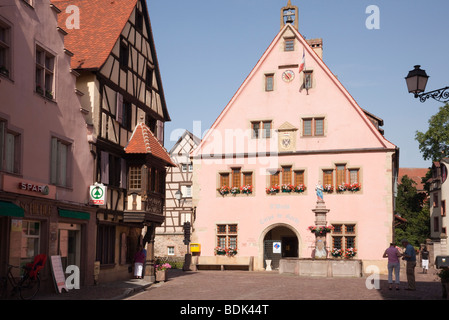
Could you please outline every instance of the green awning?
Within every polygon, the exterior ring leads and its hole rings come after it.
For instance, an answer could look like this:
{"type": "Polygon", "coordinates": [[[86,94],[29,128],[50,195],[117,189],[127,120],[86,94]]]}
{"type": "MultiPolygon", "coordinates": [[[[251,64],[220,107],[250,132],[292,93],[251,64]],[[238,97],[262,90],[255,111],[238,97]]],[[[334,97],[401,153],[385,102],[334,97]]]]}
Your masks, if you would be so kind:
{"type": "Polygon", "coordinates": [[[24,209],[10,202],[0,201],[0,216],[22,217],[24,217],[24,209]]]}
{"type": "Polygon", "coordinates": [[[59,209],[58,207],[59,215],[60,217],[71,218],[86,220],[90,220],[90,214],[86,212],[73,211],[69,210],[59,209]]]}

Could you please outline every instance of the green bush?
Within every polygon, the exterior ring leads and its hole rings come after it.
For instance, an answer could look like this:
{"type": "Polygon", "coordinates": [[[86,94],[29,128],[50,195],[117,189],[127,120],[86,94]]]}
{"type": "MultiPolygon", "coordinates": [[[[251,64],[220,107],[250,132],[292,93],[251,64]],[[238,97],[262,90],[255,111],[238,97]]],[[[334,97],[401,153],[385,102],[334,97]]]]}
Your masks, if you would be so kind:
{"type": "Polygon", "coordinates": [[[184,261],[184,257],[155,257],[156,261],[155,264],[157,265],[161,264],[168,263],[171,265],[172,269],[183,269],[184,261]]]}

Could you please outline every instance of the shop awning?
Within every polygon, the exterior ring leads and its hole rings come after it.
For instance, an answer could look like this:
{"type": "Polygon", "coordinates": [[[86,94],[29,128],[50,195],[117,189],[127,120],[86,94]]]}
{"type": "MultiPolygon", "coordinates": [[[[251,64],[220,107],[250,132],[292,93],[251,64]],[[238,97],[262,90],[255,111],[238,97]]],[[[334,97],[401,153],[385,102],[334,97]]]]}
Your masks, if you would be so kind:
{"type": "Polygon", "coordinates": [[[24,209],[10,202],[2,201],[0,201],[0,216],[22,217],[24,217],[24,209]]]}
{"type": "Polygon", "coordinates": [[[90,214],[86,212],[75,211],[62,209],[58,208],[59,214],[60,217],[71,218],[86,220],[90,220],[90,214]]]}

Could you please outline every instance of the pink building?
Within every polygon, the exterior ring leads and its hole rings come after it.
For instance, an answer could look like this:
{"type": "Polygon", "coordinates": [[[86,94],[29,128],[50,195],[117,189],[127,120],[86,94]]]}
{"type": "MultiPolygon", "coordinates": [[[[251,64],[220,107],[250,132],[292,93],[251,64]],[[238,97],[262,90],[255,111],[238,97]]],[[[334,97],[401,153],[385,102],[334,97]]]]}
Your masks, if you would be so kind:
{"type": "Polygon", "coordinates": [[[315,237],[307,228],[315,223],[314,209],[317,201],[315,186],[319,183],[324,186],[324,201],[328,210],[327,223],[335,228],[327,237],[327,250],[356,248],[358,254],[353,258],[362,260],[364,265],[376,265],[385,271],[387,262],[381,256],[392,240],[394,195],[398,166],[398,148],[384,137],[381,127],[383,121],[362,109],[322,60],[322,39],[305,40],[297,29],[297,7],[289,5],[281,10],[281,29],[246,79],[218,117],[200,144],[192,153],[194,164],[193,191],[193,205],[197,208],[192,241],[201,245],[199,264],[217,264],[216,247],[234,247],[238,253],[224,263],[250,263],[255,270],[263,270],[266,266],[265,261],[272,252],[273,242],[281,245],[272,267],[277,268],[280,258],[311,258],[315,237]]]}
{"type": "Polygon", "coordinates": [[[64,269],[68,265],[76,265],[80,267],[81,284],[93,281],[95,250],[88,250],[88,244],[95,243],[96,218],[92,207],[88,206],[88,185],[92,183],[92,175],[93,161],[88,142],[85,118],[81,110],[80,97],[76,92],[76,75],[70,68],[72,53],[65,48],[64,41],[65,33],[58,27],[57,16],[61,11],[48,0],[13,0],[0,7],[0,275],[4,275],[6,263],[18,266],[30,261],[37,254],[46,254],[49,260],[40,278],[53,289],[53,281],[50,271],[50,256],[60,255],[64,269]]]}

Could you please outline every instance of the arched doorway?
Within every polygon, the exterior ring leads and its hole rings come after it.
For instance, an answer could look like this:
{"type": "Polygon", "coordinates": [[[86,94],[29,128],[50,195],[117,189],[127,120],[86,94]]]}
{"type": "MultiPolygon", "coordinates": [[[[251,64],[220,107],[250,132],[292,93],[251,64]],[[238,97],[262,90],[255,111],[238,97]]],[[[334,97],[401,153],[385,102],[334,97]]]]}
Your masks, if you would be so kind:
{"type": "Polygon", "coordinates": [[[279,223],[281,224],[275,224],[268,227],[262,232],[259,243],[259,248],[261,248],[259,256],[259,265],[266,269],[266,260],[271,260],[271,269],[278,269],[280,259],[287,258],[298,258],[299,256],[301,242],[300,241],[300,237],[296,230],[291,225],[279,223]]]}

